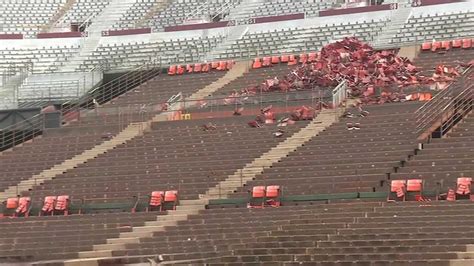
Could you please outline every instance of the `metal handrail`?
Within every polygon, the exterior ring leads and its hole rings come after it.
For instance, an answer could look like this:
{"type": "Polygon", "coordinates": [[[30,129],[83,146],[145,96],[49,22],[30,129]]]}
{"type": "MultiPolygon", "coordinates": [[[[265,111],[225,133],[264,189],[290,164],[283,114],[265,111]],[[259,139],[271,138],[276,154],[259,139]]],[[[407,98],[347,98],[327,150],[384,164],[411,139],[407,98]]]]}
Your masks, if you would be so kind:
{"type": "Polygon", "coordinates": [[[460,79],[453,82],[446,88],[422,106],[415,112],[416,116],[416,132],[419,134],[423,132],[436,121],[443,116],[447,108],[454,102],[457,97],[455,97],[455,93],[464,88],[464,83],[468,76],[472,74],[473,68],[469,66],[463,73],[460,79]]]}

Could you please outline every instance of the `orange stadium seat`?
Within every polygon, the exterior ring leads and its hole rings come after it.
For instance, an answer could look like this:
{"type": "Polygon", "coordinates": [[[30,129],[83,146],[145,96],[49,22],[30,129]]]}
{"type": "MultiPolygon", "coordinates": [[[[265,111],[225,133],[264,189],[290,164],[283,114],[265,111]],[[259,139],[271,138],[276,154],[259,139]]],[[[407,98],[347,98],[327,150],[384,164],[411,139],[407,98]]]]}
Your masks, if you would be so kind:
{"type": "Polygon", "coordinates": [[[303,53],[299,55],[299,63],[303,63],[301,64],[307,63],[308,59],[308,55],[305,53],[303,53]]]}
{"type": "Polygon", "coordinates": [[[43,205],[40,211],[40,214],[38,215],[47,215],[52,214],[52,213],[54,210],[55,204],[57,197],[55,196],[48,196],[44,198],[44,200],[43,205]]]}
{"type": "Polygon", "coordinates": [[[280,63],[280,58],[277,56],[272,56],[271,58],[271,62],[272,64],[276,64],[280,63]]]}
{"type": "Polygon", "coordinates": [[[217,69],[219,65],[219,62],[215,61],[214,61],[212,62],[211,63],[211,69],[217,69]]]}
{"type": "Polygon", "coordinates": [[[202,63],[201,72],[209,72],[210,70],[210,64],[208,63],[204,63],[203,65],[202,63]]]}
{"type": "Polygon", "coordinates": [[[461,177],[457,179],[456,198],[459,199],[468,199],[470,198],[471,190],[472,178],[468,177],[461,177]]]}
{"type": "Polygon", "coordinates": [[[257,69],[262,67],[262,63],[260,58],[255,58],[253,62],[252,67],[253,69],[257,69]]]}
{"type": "Polygon", "coordinates": [[[421,179],[410,179],[408,180],[407,181],[406,189],[407,195],[405,196],[409,199],[413,198],[411,197],[413,196],[415,200],[420,201],[424,200],[423,199],[422,197],[423,187],[423,180],[421,179]]]}
{"type": "Polygon", "coordinates": [[[263,58],[262,62],[263,60],[262,66],[263,66],[267,67],[271,65],[271,57],[263,57],[263,58]]]}
{"type": "Polygon", "coordinates": [[[165,192],[163,191],[153,191],[150,196],[150,198],[148,206],[146,209],[146,211],[150,211],[154,209],[155,208],[159,208],[160,211],[164,210],[163,209],[163,205],[165,192]]]}
{"type": "Polygon", "coordinates": [[[178,200],[178,191],[174,190],[169,190],[171,191],[166,191],[164,197],[164,204],[168,204],[172,205],[172,210],[176,210],[176,206],[178,205],[179,198],[178,200]]]}
{"type": "Polygon", "coordinates": [[[452,47],[455,48],[461,48],[462,46],[462,40],[458,39],[454,40],[452,42],[452,47]]]}
{"type": "Polygon", "coordinates": [[[406,180],[393,180],[391,181],[390,192],[388,196],[388,200],[392,200],[392,196],[395,196],[395,200],[400,200],[404,201],[405,200],[406,188],[406,180]]]}
{"type": "Polygon", "coordinates": [[[263,208],[265,203],[266,189],[266,187],[264,186],[254,186],[252,189],[251,194],[251,198],[248,204],[248,206],[253,208],[257,207],[258,208],[263,208]]]}
{"type": "Polygon", "coordinates": [[[56,212],[61,212],[65,215],[68,215],[69,211],[69,209],[70,197],[67,195],[60,195],[62,196],[58,196],[56,202],[54,210],[56,212]]]}
{"type": "Polygon", "coordinates": [[[227,69],[227,62],[225,61],[219,61],[218,64],[217,70],[223,71],[227,69]]]}
{"type": "Polygon", "coordinates": [[[296,65],[298,62],[295,56],[296,55],[291,55],[289,56],[288,65],[292,66],[290,65],[296,65]]]}
{"type": "Polygon", "coordinates": [[[196,63],[195,65],[194,63],[194,72],[198,73],[201,72],[201,64],[200,63],[196,63]]]}
{"type": "Polygon", "coordinates": [[[18,206],[15,211],[16,216],[20,216],[23,215],[23,216],[28,218],[31,207],[31,198],[29,197],[21,197],[19,200],[18,206]]]}
{"type": "Polygon", "coordinates": [[[193,65],[189,64],[187,64],[186,67],[186,72],[189,73],[193,73],[193,65]]]}
{"type": "Polygon", "coordinates": [[[185,70],[185,69],[182,65],[178,65],[177,68],[176,74],[180,75],[184,74],[185,70]]]}
{"type": "Polygon", "coordinates": [[[432,43],[430,42],[425,42],[427,43],[423,43],[421,47],[422,50],[426,51],[431,49],[431,47],[432,43]]]}
{"type": "Polygon", "coordinates": [[[446,198],[447,201],[456,201],[456,194],[454,190],[450,188],[447,193],[446,198]]]}
{"type": "Polygon", "coordinates": [[[266,187],[266,196],[265,194],[266,199],[266,203],[270,206],[274,207],[278,207],[281,206],[281,198],[280,200],[281,194],[281,190],[280,186],[276,185],[271,185],[266,187]]]}
{"type": "Polygon", "coordinates": [[[472,44],[472,40],[470,39],[463,39],[462,42],[462,48],[467,49],[471,48],[472,44]]]}
{"type": "Polygon", "coordinates": [[[176,65],[171,65],[173,66],[169,66],[168,73],[168,75],[175,75],[176,73],[177,68],[176,65]]]}
{"type": "Polygon", "coordinates": [[[281,57],[281,61],[282,63],[286,63],[289,62],[289,56],[287,55],[282,55],[281,57]]]}
{"type": "Polygon", "coordinates": [[[451,47],[451,41],[442,41],[442,48],[446,50],[449,50],[451,47]]]}
{"type": "Polygon", "coordinates": [[[431,51],[435,52],[436,51],[441,48],[441,43],[440,41],[436,41],[432,43],[431,51]]]}
{"type": "Polygon", "coordinates": [[[318,53],[312,52],[308,54],[308,62],[315,62],[317,58],[317,54],[318,53]]]}

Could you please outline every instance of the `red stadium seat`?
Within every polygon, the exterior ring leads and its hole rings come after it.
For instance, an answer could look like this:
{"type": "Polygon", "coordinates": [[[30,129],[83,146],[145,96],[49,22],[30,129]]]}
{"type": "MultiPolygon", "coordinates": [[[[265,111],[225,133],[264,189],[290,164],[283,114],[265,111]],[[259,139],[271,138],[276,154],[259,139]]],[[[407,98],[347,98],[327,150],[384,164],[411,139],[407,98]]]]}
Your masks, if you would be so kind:
{"type": "Polygon", "coordinates": [[[266,193],[265,197],[266,197],[266,204],[272,207],[277,207],[281,206],[281,198],[280,200],[281,195],[281,191],[280,186],[276,185],[266,186],[266,193]]]}
{"type": "Polygon", "coordinates": [[[298,62],[295,56],[293,55],[291,55],[289,56],[288,65],[292,66],[290,65],[296,65],[298,62]]]}
{"type": "Polygon", "coordinates": [[[462,46],[462,40],[458,39],[457,40],[453,40],[452,43],[452,47],[455,48],[461,48],[462,46]]]}
{"type": "Polygon", "coordinates": [[[406,185],[407,183],[406,190],[407,194],[406,197],[408,200],[412,199],[413,196],[415,200],[419,201],[423,201],[422,193],[423,191],[423,180],[421,179],[408,179],[406,185]]]}
{"type": "Polygon", "coordinates": [[[175,75],[176,73],[177,67],[174,65],[173,65],[169,67],[168,71],[168,75],[175,75]]]}
{"type": "Polygon", "coordinates": [[[463,39],[462,42],[462,48],[467,49],[471,48],[472,46],[472,40],[470,39],[463,39]]]}
{"type": "Polygon", "coordinates": [[[69,211],[69,205],[70,199],[68,195],[62,195],[57,197],[55,206],[54,211],[57,212],[61,212],[65,215],[68,215],[69,211]]]}
{"type": "Polygon", "coordinates": [[[201,72],[208,72],[210,71],[210,67],[209,63],[204,63],[203,65],[202,63],[201,72]]]}
{"type": "Polygon", "coordinates": [[[211,62],[211,69],[217,69],[219,65],[219,62],[215,61],[213,62],[211,62]]]}
{"type": "Polygon", "coordinates": [[[451,46],[451,41],[442,41],[442,45],[441,45],[443,49],[448,50],[450,50],[451,46]]]}
{"type": "Polygon", "coordinates": [[[172,210],[176,210],[176,206],[178,205],[178,191],[174,190],[169,190],[171,191],[166,191],[164,197],[164,204],[172,204],[172,210]]]}
{"type": "Polygon", "coordinates": [[[218,65],[217,70],[223,71],[227,70],[227,62],[225,61],[219,61],[218,65]]]}
{"type": "Polygon", "coordinates": [[[391,181],[390,192],[388,196],[388,200],[392,200],[392,196],[395,196],[395,200],[400,200],[404,201],[405,200],[406,188],[406,180],[393,180],[391,181]]]}
{"type": "Polygon", "coordinates": [[[470,198],[471,190],[472,178],[468,177],[461,177],[457,179],[456,198],[459,199],[468,199],[470,198]]]}
{"type": "Polygon", "coordinates": [[[18,203],[19,199],[17,198],[8,198],[6,202],[6,208],[9,209],[16,209],[18,207],[18,203]]]}
{"type": "Polygon", "coordinates": [[[263,57],[263,61],[262,66],[267,67],[271,65],[271,57],[263,57]]]}
{"type": "Polygon", "coordinates": [[[308,55],[304,53],[303,53],[299,55],[299,63],[305,64],[306,62],[307,64],[308,59],[308,55]]]}
{"type": "Polygon", "coordinates": [[[186,67],[186,72],[189,73],[193,73],[193,65],[189,64],[187,64],[186,67]]]}
{"type": "Polygon", "coordinates": [[[183,66],[179,65],[178,64],[176,74],[180,75],[184,74],[185,70],[185,68],[183,66]]]}
{"type": "Polygon", "coordinates": [[[53,213],[56,200],[57,197],[55,196],[48,196],[46,197],[45,197],[42,208],[39,215],[50,215],[53,213]]]}
{"type": "Polygon", "coordinates": [[[286,63],[289,62],[289,56],[287,55],[282,55],[281,57],[281,61],[282,63],[286,63]]]}
{"type": "Polygon", "coordinates": [[[262,64],[260,58],[255,58],[253,62],[252,67],[253,69],[257,69],[262,67],[262,64]]]}
{"type": "Polygon", "coordinates": [[[312,52],[308,54],[308,62],[315,62],[317,59],[317,53],[313,52],[312,52]]]}
{"type": "Polygon", "coordinates": [[[194,65],[194,72],[201,72],[201,67],[202,69],[201,64],[198,63],[194,65]]]}
{"type": "Polygon", "coordinates": [[[431,47],[432,43],[428,42],[424,43],[423,43],[421,47],[422,50],[426,51],[431,49],[431,47]]]}
{"type": "Polygon", "coordinates": [[[280,58],[277,56],[272,56],[271,58],[271,62],[272,64],[276,64],[280,63],[280,58]]]}
{"type": "Polygon", "coordinates": [[[29,197],[21,197],[19,200],[18,206],[15,211],[15,216],[21,216],[28,217],[30,212],[31,206],[31,198],[29,197]]]}
{"type": "Polygon", "coordinates": [[[160,211],[164,210],[163,209],[163,205],[165,193],[164,191],[153,191],[150,196],[149,204],[147,208],[146,207],[146,211],[150,211],[154,209],[155,208],[159,208],[160,211]]]}
{"type": "Polygon", "coordinates": [[[440,41],[436,41],[432,43],[431,51],[434,52],[439,49],[441,48],[441,43],[440,41]]]}
{"type": "Polygon", "coordinates": [[[251,195],[251,199],[249,200],[248,207],[253,208],[263,208],[265,203],[266,191],[266,187],[264,186],[255,186],[252,188],[251,195]]]}
{"type": "Polygon", "coordinates": [[[446,200],[449,201],[456,201],[456,194],[454,190],[453,189],[449,189],[447,193],[446,200]]]}

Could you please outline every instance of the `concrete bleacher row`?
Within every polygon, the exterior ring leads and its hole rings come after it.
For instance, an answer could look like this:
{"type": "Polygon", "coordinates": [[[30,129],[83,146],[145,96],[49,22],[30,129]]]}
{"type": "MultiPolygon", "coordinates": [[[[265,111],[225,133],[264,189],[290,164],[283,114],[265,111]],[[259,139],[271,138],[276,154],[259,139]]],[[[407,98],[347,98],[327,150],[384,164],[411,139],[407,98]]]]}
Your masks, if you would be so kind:
{"type": "Polygon", "coordinates": [[[213,37],[195,38],[186,39],[188,38],[153,42],[147,42],[119,44],[99,46],[92,54],[78,69],[84,71],[88,70],[100,65],[104,69],[110,69],[114,70],[121,69],[130,69],[138,67],[142,65],[146,62],[154,61],[166,65],[172,62],[178,63],[193,62],[202,62],[204,55],[216,46],[222,40],[223,36],[211,36],[213,37]]]}
{"type": "Polygon", "coordinates": [[[67,0],[24,0],[20,1],[12,0],[13,1],[7,0],[0,5],[0,14],[2,14],[0,21],[2,28],[0,28],[0,32],[5,33],[22,33],[28,37],[33,37],[40,31],[42,27],[48,24],[54,15],[67,0]]]}
{"type": "Polygon", "coordinates": [[[130,9],[127,10],[126,13],[122,15],[122,17],[118,23],[114,25],[114,29],[130,29],[137,28],[137,27],[136,23],[143,20],[148,11],[154,6],[156,1],[148,0],[139,0],[133,4],[130,9]]]}
{"type": "Polygon", "coordinates": [[[332,41],[340,39],[345,36],[354,36],[363,41],[370,42],[376,35],[386,24],[388,20],[375,20],[377,21],[350,22],[334,25],[326,25],[318,27],[298,28],[288,28],[280,30],[273,30],[246,34],[223,53],[219,55],[219,58],[249,58],[266,55],[272,55],[288,53],[298,53],[302,51],[317,51],[324,45],[332,41]]]}
{"type": "Polygon", "coordinates": [[[459,11],[461,12],[442,14],[426,14],[410,17],[406,24],[400,30],[391,41],[393,43],[417,43],[425,41],[454,39],[459,38],[473,36],[474,28],[474,12],[471,10],[459,11]]]}
{"type": "Polygon", "coordinates": [[[88,18],[93,18],[99,14],[110,2],[110,0],[76,0],[73,5],[64,16],[61,20],[64,23],[72,24],[70,23],[79,24],[85,22],[88,18]]]}
{"type": "Polygon", "coordinates": [[[241,19],[272,16],[289,14],[304,13],[306,17],[314,17],[319,15],[319,11],[329,9],[335,7],[335,1],[329,1],[307,0],[300,1],[282,0],[275,1],[258,1],[253,3],[249,3],[243,8],[247,8],[240,11],[238,10],[235,11],[236,14],[231,14],[231,16],[236,18],[241,19]],[[248,11],[250,5],[250,13],[248,11]]]}
{"type": "Polygon", "coordinates": [[[50,46],[46,47],[42,47],[34,49],[26,48],[8,48],[0,50],[0,72],[7,70],[9,68],[17,66],[22,67],[30,64],[32,72],[41,73],[54,71],[53,70],[58,66],[65,63],[73,54],[77,53],[80,47],[76,46],[59,46],[57,47],[50,46]]]}

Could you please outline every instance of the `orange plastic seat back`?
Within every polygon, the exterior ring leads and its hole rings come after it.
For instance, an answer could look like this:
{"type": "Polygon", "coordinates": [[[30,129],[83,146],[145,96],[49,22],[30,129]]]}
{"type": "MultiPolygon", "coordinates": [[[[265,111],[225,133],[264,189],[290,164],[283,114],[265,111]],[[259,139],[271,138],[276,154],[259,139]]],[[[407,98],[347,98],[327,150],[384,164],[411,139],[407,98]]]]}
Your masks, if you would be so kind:
{"type": "Polygon", "coordinates": [[[152,206],[158,206],[162,205],[162,203],[164,199],[165,192],[163,191],[153,191],[151,194],[149,205],[152,206]]]}
{"type": "Polygon", "coordinates": [[[432,43],[431,51],[435,52],[437,50],[441,48],[441,42],[437,41],[436,41],[432,43]]]}
{"type": "Polygon", "coordinates": [[[168,71],[168,75],[175,75],[176,73],[177,68],[176,65],[173,65],[169,67],[168,71]]]}
{"type": "Polygon", "coordinates": [[[255,69],[261,68],[262,66],[262,64],[260,58],[255,58],[253,62],[252,68],[255,69]]]}
{"type": "Polygon", "coordinates": [[[421,47],[422,50],[430,50],[431,48],[431,43],[429,42],[425,42],[427,43],[423,43],[421,47]]]}
{"type": "Polygon", "coordinates": [[[185,70],[185,68],[183,66],[179,65],[178,64],[176,74],[180,75],[184,74],[185,70]]]}
{"type": "Polygon", "coordinates": [[[289,56],[288,65],[296,65],[298,62],[296,59],[295,55],[291,55],[289,56]]]}
{"type": "Polygon", "coordinates": [[[204,63],[206,64],[203,64],[201,68],[201,72],[209,72],[210,68],[210,65],[208,63],[204,63]]]}
{"type": "Polygon", "coordinates": [[[462,46],[462,40],[458,39],[457,40],[453,40],[452,43],[452,47],[455,48],[461,48],[462,46]]]}
{"type": "Polygon", "coordinates": [[[54,209],[54,205],[56,200],[56,196],[49,196],[45,197],[42,209],[43,212],[49,212],[53,210],[54,209]]]}
{"type": "Polygon", "coordinates": [[[58,196],[56,202],[55,206],[55,210],[63,211],[68,209],[69,201],[69,196],[67,195],[60,195],[62,196],[58,196]]]}
{"type": "Polygon", "coordinates": [[[447,193],[447,195],[446,200],[449,201],[456,201],[456,194],[454,190],[453,189],[449,189],[447,193]]]}
{"type": "Polygon", "coordinates": [[[194,67],[194,72],[201,72],[201,64],[195,64],[194,67]]]}
{"type": "Polygon", "coordinates": [[[277,56],[272,56],[271,58],[271,62],[272,64],[276,64],[280,63],[280,58],[277,56]]]}
{"type": "Polygon", "coordinates": [[[178,191],[174,190],[169,190],[171,191],[167,191],[165,192],[164,201],[167,202],[176,202],[178,199],[178,191]]]}
{"type": "Polygon", "coordinates": [[[430,101],[432,98],[432,94],[428,92],[429,93],[424,93],[424,100],[426,101],[430,101]]]}
{"type": "Polygon", "coordinates": [[[406,185],[406,180],[392,180],[391,182],[391,186],[390,190],[392,193],[396,193],[398,198],[400,198],[404,196],[405,192],[404,192],[406,185]]]}
{"type": "Polygon", "coordinates": [[[31,201],[31,198],[29,197],[22,197],[19,199],[19,203],[18,206],[16,210],[16,213],[22,214],[27,212],[28,210],[29,205],[31,201]]]}
{"type": "Polygon", "coordinates": [[[218,64],[217,70],[223,71],[227,69],[227,62],[225,61],[220,61],[218,64]]]}
{"type": "Polygon", "coordinates": [[[466,177],[462,177],[457,179],[457,188],[456,193],[461,195],[465,195],[470,194],[471,188],[472,178],[466,177]]]}
{"type": "Polygon", "coordinates": [[[6,202],[6,208],[9,209],[16,209],[18,207],[19,203],[19,199],[17,198],[8,198],[6,202]]]}
{"type": "Polygon", "coordinates": [[[211,62],[211,69],[217,69],[219,65],[219,62],[215,61],[216,62],[211,62]]]}
{"type": "Polygon", "coordinates": [[[275,198],[280,196],[280,186],[276,185],[266,186],[266,197],[269,198],[275,198]]]}
{"type": "Polygon", "coordinates": [[[470,39],[463,39],[462,42],[462,48],[469,49],[467,48],[471,48],[472,44],[472,40],[470,39]]]}
{"type": "Polygon", "coordinates": [[[419,93],[419,95],[418,100],[421,101],[425,101],[425,94],[423,93],[419,93]]]}
{"type": "Polygon", "coordinates": [[[317,54],[318,53],[312,52],[308,54],[308,62],[315,62],[317,58],[317,54]]]}
{"type": "Polygon", "coordinates": [[[266,186],[255,186],[254,188],[253,186],[252,193],[252,198],[264,198],[266,196],[265,187],[266,186]]]}
{"type": "Polygon", "coordinates": [[[263,61],[262,65],[266,67],[271,65],[271,57],[263,57],[263,61]]]}
{"type": "Polygon", "coordinates": [[[409,179],[407,182],[407,192],[421,192],[422,190],[422,185],[423,183],[422,179],[409,179]]]}
{"type": "Polygon", "coordinates": [[[448,50],[451,48],[451,41],[442,41],[442,45],[441,45],[443,49],[448,50]]]}
{"type": "Polygon", "coordinates": [[[189,64],[187,64],[186,67],[186,72],[189,73],[193,73],[193,65],[189,64]]]}
{"type": "Polygon", "coordinates": [[[281,57],[281,61],[282,63],[286,63],[289,62],[289,56],[287,55],[282,55],[281,57]]]}
{"type": "Polygon", "coordinates": [[[305,63],[308,61],[308,55],[304,53],[303,53],[299,55],[299,62],[304,64],[305,63]]]}

